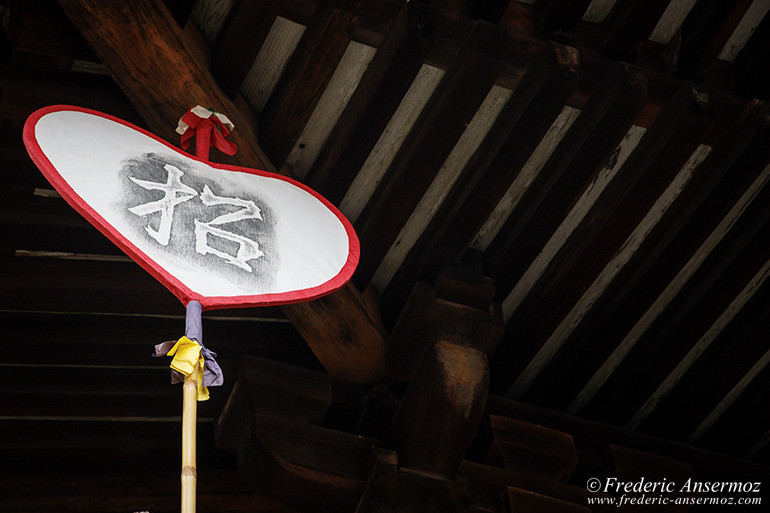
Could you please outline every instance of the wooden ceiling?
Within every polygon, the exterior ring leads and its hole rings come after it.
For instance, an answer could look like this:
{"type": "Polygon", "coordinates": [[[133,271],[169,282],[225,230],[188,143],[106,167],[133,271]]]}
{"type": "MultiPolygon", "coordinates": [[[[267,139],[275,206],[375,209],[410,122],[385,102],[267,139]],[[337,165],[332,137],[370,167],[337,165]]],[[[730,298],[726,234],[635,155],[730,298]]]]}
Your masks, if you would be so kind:
{"type": "MultiPolygon", "coordinates": [[[[228,384],[201,407],[202,468],[211,471],[201,484],[202,509],[283,511],[281,503],[253,494],[237,479],[235,455],[214,448],[214,423],[230,393],[240,357],[245,353],[330,373],[334,381],[333,405],[322,424],[334,428],[359,425],[363,401],[378,389],[399,400],[422,355],[423,340],[464,340],[488,353],[490,394],[529,405],[770,465],[770,282],[770,136],[766,47],[770,44],[770,2],[763,0],[583,0],[402,2],[398,0],[229,0],[100,2],[85,0],[4,1],[1,45],[0,157],[7,181],[0,219],[0,311],[4,332],[0,418],[4,481],[26,500],[4,499],[17,510],[172,510],[177,463],[178,390],[167,383],[166,363],[148,359],[153,344],[181,335],[183,312],[178,302],[78,216],[53,192],[27,156],[20,138],[24,119],[38,107],[61,102],[93,108],[136,122],[175,143],[175,120],[197,102],[222,110],[235,121],[239,156],[212,159],[289,173],[322,192],[354,223],[362,244],[362,260],[351,286],[312,305],[206,313],[205,344],[220,354],[228,384]],[[121,478],[135,488],[145,504],[117,492],[121,478]],[[49,493],[36,492],[39,481],[54,489],[49,493]],[[82,495],[83,485],[102,491],[82,495]]],[[[392,411],[369,434],[388,429],[392,411]]]]}

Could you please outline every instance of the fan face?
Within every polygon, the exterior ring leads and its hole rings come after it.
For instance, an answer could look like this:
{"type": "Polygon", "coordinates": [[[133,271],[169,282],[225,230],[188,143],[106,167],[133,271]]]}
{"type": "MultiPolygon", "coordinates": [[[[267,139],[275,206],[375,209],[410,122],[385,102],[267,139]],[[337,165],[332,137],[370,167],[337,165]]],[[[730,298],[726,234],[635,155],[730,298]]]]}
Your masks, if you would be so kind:
{"type": "Polygon", "coordinates": [[[273,173],[199,161],[140,128],[105,114],[72,106],[53,106],[39,110],[28,119],[24,131],[24,142],[33,160],[66,201],[185,303],[195,298],[207,308],[280,304],[312,299],[340,288],[352,275],[358,261],[359,245],[351,225],[334,206],[304,185],[273,173]]]}

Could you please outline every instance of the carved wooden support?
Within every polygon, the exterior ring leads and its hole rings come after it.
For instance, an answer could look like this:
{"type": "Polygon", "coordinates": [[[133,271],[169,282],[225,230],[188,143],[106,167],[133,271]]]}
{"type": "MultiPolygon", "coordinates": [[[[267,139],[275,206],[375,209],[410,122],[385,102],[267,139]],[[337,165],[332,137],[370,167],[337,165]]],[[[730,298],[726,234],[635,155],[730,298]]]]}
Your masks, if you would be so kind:
{"type": "Polygon", "coordinates": [[[424,282],[417,282],[388,341],[386,352],[387,375],[405,382],[411,380],[417,371],[424,356],[432,344],[440,340],[475,347],[491,358],[504,330],[501,305],[491,302],[494,295],[494,286],[492,280],[466,268],[460,267],[452,267],[443,269],[437,278],[434,287],[424,282]]]}
{"type": "Polygon", "coordinates": [[[425,356],[419,372],[407,392],[396,415],[390,437],[398,452],[400,465],[428,475],[452,479],[475,433],[482,416],[487,396],[489,376],[487,357],[483,351],[451,342],[440,340],[433,345],[425,356]]]}

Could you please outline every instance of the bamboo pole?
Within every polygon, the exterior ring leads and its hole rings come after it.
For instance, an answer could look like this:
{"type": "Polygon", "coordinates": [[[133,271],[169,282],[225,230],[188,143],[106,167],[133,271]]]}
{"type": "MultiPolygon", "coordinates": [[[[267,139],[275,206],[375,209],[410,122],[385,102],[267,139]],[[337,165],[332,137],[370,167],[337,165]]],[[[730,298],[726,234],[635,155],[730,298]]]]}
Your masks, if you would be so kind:
{"type": "Polygon", "coordinates": [[[195,377],[185,377],[183,388],[182,446],[181,499],[181,513],[196,513],[196,484],[197,480],[196,459],[196,435],[197,413],[197,382],[195,377]]]}
{"type": "MultiPolygon", "coordinates": [[[[182,444],[181,500],[181,513],[196,513],[196,490],[197,478],[196,455],[196,439],[198,390],[197,373],[185,378],[183,386],[182,444]]],[[[193,300],[186,305],[186,313],[185,334],[190,340],[202,341],[202,305],[197,301],[193,300]]]]}

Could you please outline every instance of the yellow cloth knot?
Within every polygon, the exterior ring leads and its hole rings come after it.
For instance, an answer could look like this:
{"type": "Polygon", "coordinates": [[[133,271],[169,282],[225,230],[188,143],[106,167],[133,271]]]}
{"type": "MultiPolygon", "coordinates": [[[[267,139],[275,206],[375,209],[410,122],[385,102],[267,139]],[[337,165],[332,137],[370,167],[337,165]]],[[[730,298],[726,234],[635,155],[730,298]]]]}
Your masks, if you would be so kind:
{"type": "Polygon", "coordinates": [[[204,358],[201,353],[201,346],[195,341],[183,336],[176,343],[166,355],[173,357],[170,367],[187,377],[191,377],[196,380],[198,393],[197,396],[198,401],[204,401],[209,399],[209,393],[207,387],[203,386],[202,382],[204,370],[204,358]]]}

